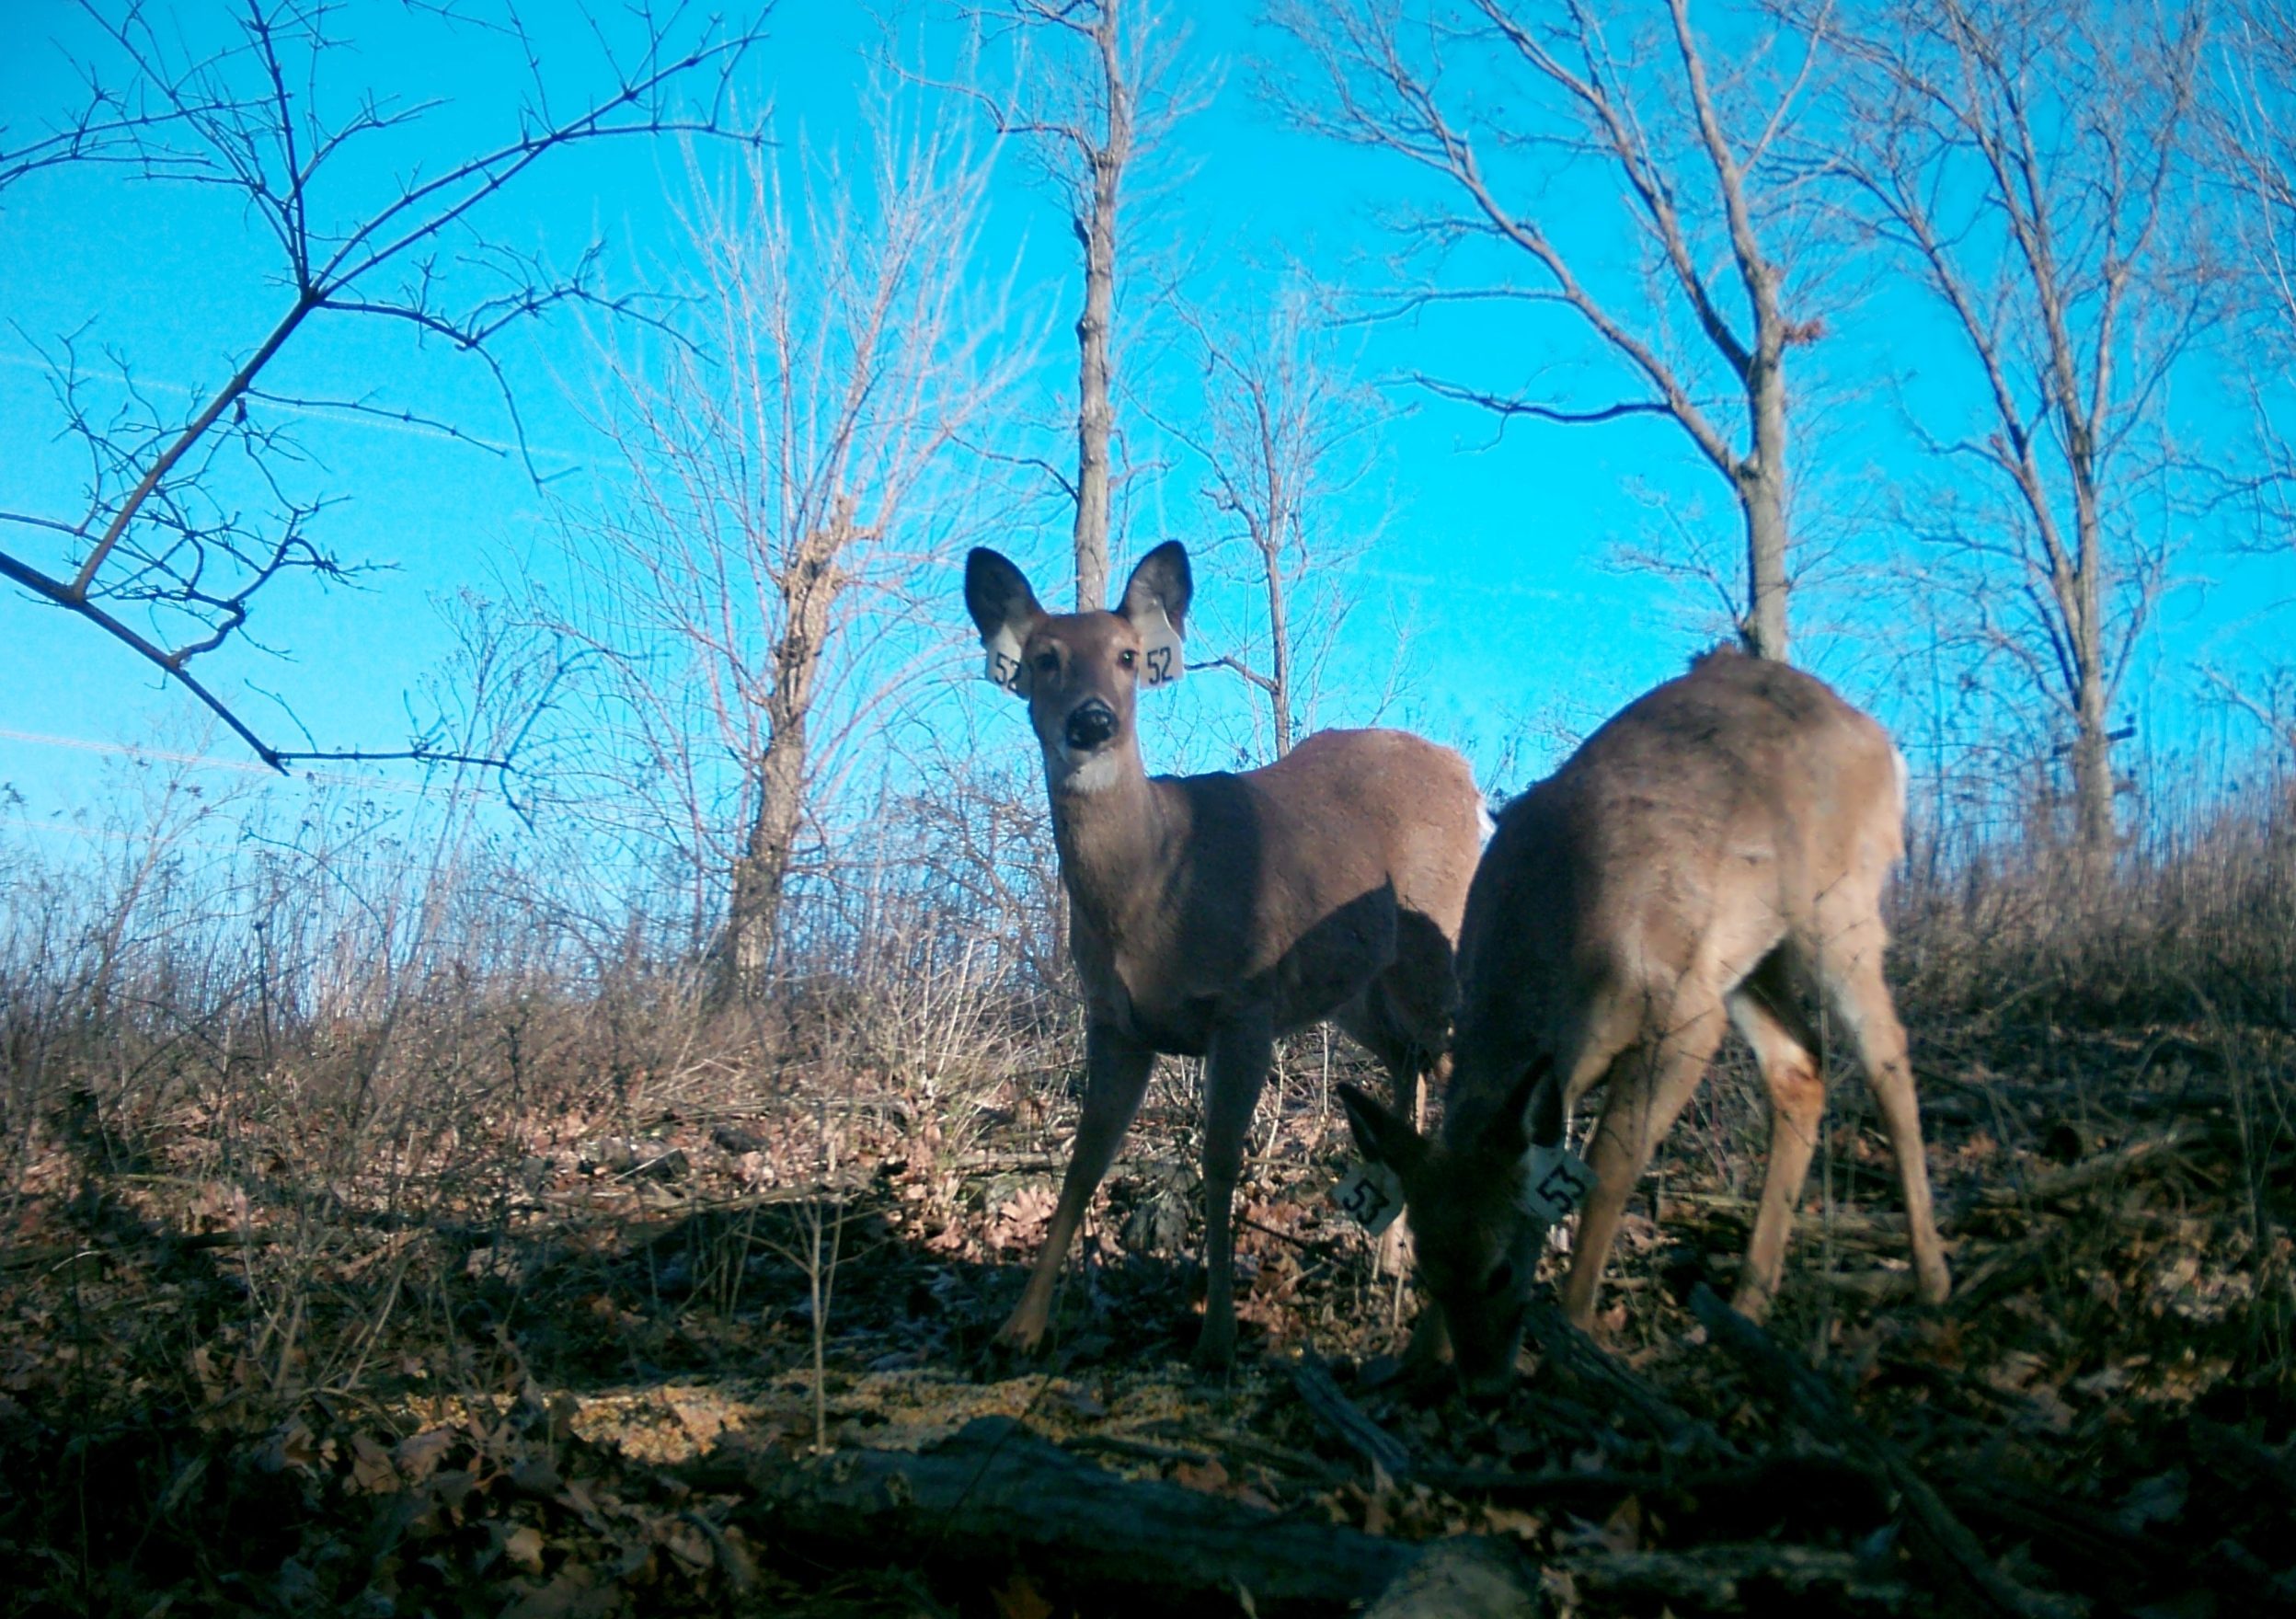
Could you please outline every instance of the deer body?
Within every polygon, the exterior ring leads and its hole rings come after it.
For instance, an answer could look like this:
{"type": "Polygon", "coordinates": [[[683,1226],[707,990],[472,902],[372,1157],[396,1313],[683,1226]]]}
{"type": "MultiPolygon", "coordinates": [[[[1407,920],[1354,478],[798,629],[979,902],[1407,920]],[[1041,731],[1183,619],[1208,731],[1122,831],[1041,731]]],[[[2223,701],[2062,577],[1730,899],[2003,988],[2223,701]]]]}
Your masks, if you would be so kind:
{"type": "Polygon", "coordinates": [[[1204,1056],[1207,1300],[1198,1361],[1223,1365],[1233,1352],[1232,1203],[1246,1133],[1279,1036],[1327,1017],[1358,1038],[1390,1069],[1399,1107],[1414,1110],[1420,1076],[1443,1051],[1455,995],[1452,953],[1481,839],[1482,806],[1466,763],[1454,753],[1398,731],[1321,732],[1260,771],[1151,779],[1138,753],[1133,699],[1158,642],[1183,623],[1191,589],[1184,550],[1168,543],[1141,562],[1119,613],[1048,615],[1008,560],[977,550],[968,566],[968,605],[992,653],[1013,665],[1007,684],[1025,688],[1045,763],[1076,963],[1087,1003],[1086,1089],[1073,1152],[1042,1251],[1003,1340],[1024,1349],[1041,1340],[1065,1252],[1139,1106],[1157,1053],[1204,1056]]]}
{"type": "Polygon", "coordinates": [[[1555,775],[1507,807],[1475,878],[1462,934],[1453,1077],[1440,1140],[1429,1142],[1359,1092],[1346,1097],[1360,1144],[1398,1171],[1413,1218],[1422,1280],[1442,1311],[1463,1380],[1487,1391],[1510,1376],[1532,1273],[1548,1228],[1522,1197],[1532,1146],[1559,1144],[1571,1106],[1600,1082],[1607,1091],[1588,1154],[1596,1184],[1580,1215],[1564,1300],[1571,1320],[1586,1326],[1622,1213],[1650,1154],[1693,1092],[1727,1026],[1735,1024],[1755,1051],[1769,1103],[1771,1132],[1763,1188],[1735,1304],[1758,1318],[1772,1298],[1825,1103],[1817,1039],[1799,1005],[1806,993],[1820,995],[1854,1048],[1877,1097],[1900,1173],[1921,1294],[1942,1302],[1950,1283],[1934,1219],[1906,1040],[1883,978],[1882,892],[1902,852],[1904,764],[1881,728],[1808,674],[1728,651],[1713,653],[1614,717],[1555,775]]]}

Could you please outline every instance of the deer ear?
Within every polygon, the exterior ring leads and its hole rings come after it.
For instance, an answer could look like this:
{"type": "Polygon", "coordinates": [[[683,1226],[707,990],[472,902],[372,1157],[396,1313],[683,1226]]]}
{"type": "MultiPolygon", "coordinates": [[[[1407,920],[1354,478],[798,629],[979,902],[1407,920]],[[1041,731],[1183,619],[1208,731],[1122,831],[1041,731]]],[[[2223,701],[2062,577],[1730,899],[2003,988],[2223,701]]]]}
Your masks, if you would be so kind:
{"type": "Polygon", "coordinates": [[[977,546],[968,555],[965,583],[966,603],[986,652],[984,677],[1009,692],[1026,697],[1028,694],[1027,672],[1020,652],[1028,636],[1045,615],[1023,573],[1009,559],[991,549],[977,546]]]}
{"type": "Polygon", "coordinates": [[[1337,1087],[1358,1148],[1366,1159],[1403,1174],[1417,1167],[1426,1154],[1426,1142],[1409,1122],[1351,1085],[1342,1084],[1337,1087]]]}
{"type": "Polygon", "coordinates": [[[1168,541],[1151,551],[1136,567],[1127,585],[1120,610],[1139,636],[1142,643],[1142,684],[1153,689],[1179,680],[1184,671],[1184,622],[1192,596],[1192,574],[1184,546],[1178,541],[1168,541]]]}
{"type": "Polygon", "coordinates": [[[1492,1143],[1501,1155],[1510,1158],[1521,1157],[1535,1145],[1558,1146],[1563,1143],[1566,1125],[1561,1083],[1553,1080],[1553,1059],[1543,1052],[1528,1065],[1516,1082],[1497,1119],[1498,1136],[1492,1143]]]}

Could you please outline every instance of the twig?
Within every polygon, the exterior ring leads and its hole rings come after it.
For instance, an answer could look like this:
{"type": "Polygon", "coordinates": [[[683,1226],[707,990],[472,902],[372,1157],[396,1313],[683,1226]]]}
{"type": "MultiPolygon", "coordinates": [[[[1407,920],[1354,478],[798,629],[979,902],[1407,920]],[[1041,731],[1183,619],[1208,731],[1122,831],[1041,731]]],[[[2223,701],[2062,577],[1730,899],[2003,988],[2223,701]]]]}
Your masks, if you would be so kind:
{"type": "Polygon", "coordinates": [[[1693,1291],[1689,1306],[1716,1344],[1772,1391],[1796,1420],[1818,1437],[1841,1447],[1846,1456],[1888,1484],[1920,1536],[1993,1611],[2025,1619],[2068,1619],[2078,1611],[2068,1600],[2034,1591],[2004,1573],[1987,1555],[1974,1533],[1957,1519],[1900,1449],[1862,1423],[1840,1391],[1788,1354],[1760,1327],[1730,1308],[1703,1282],[1693,1291]]]}
{"type": "MultiPolygon", "coordinates": [[[[2149,1160],[2198,1144],[2213,1134],[2213,1127],[2205,1120],[2187,1119],[2157,1133],[2036,1177],[2022,1189],[2022,1200],[2036,1202],[2060,1200],[2111,1179],[2149,1160]]],[[[2015,1188],[1992,1188],[1984,1195],[1991,1203],[2016,1202],[2021,1197],[2015,1188]]]]}

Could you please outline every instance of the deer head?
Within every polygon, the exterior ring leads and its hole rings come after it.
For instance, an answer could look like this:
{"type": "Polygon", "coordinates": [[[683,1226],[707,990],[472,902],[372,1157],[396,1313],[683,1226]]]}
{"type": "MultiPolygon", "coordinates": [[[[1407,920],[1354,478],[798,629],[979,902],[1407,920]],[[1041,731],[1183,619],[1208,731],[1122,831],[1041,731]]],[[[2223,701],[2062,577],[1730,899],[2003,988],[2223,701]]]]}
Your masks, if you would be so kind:
{"type": "Polygon", "coordinates": [[[987,678],[1027,700],[1054,793],[1091,793],[1118,780],[1127,760],[1137,761],[1135,703],[1138,689],[1171,683],[1182,672],[1182,630],[1192,593],[1191,570],[1182,544],[1170,540],[1153,550],[1134,568],[1119,609],[1054,615],[1043,610],[1021,570],[996,551],[976,547],[967,558],[966,603],[987,652],[987,678]]]}
{"type": "Polygon", "coordinates": [[[1423,1136],[1405,1119],[1350,1085],[1338,1087],[1359,1151],[1397,1176],[1409,1213],[1420,1284],[1444,1318],[1461,1385],[1472,1398],[1494,1397],[1509,1390],[1523,1331],[1525,1308],[1551,1223],[1535,1194],[1537,1149],[1559,1150],[1565,1135],[1562,1085],[1543,1056],[1521,1074],[1488,1129],[1456,1132],[1465,1144],[1423,1136]]]}

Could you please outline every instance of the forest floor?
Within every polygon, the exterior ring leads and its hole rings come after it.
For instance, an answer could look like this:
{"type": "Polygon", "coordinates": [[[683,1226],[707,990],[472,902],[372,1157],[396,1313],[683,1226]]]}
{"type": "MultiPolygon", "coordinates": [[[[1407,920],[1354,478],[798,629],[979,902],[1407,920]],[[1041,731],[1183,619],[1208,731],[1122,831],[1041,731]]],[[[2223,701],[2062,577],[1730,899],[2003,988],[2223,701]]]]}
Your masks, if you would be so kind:
{"type": "Polygon", "coordinates": [[[2117,1612],[2168,1616],[2296,1610],[2296,1039],[2204,1022],[2133,1033],[2003,1026],[1917,1049],[1930,1154],[1957,1289],[1943,1310],[1914,1303],[1890,1164],[1861,1085],[1841,1081],[1767,1339],[1739,1343],[1691,1308],[1703,1280],[1728,1294],[1759,1177],[1751,1085],[1732,1067],[1713,1079],[1636,1198],[1591,1344],[1555,1337],[1496,1408],[1378,1381],[1413,1305],[1329,1197],[1350,1155],[1320,1045],[1305,1041],[1264,1108],[1240,1208],[1242,1353],[1225,1379],[1190,1371],[1200,1223],[1188,1080],[1167,1062],[1069,1274],[1049,1355],[1016,1364],[990,1352],[1049,1216],[1073,1106],[1058,1065],[1007,1074],[959,1108],[879,1074],[779,1084],[726,1068],[712,1082],[496,1093],[465,1121],[456,1177],[407,1172],[405,1138],[323,1162],[326,1102],[311,1097],[253,1130],[191,1095],[144,1110],[61,1105],[0,1207],[0,1608],[11,1613],[580,1615],[759,1613],[1031,1618],[1132,1612],[1346,1613],[1445,1539],[1503,1568],[1525,1613],[2117,1612]]]}

